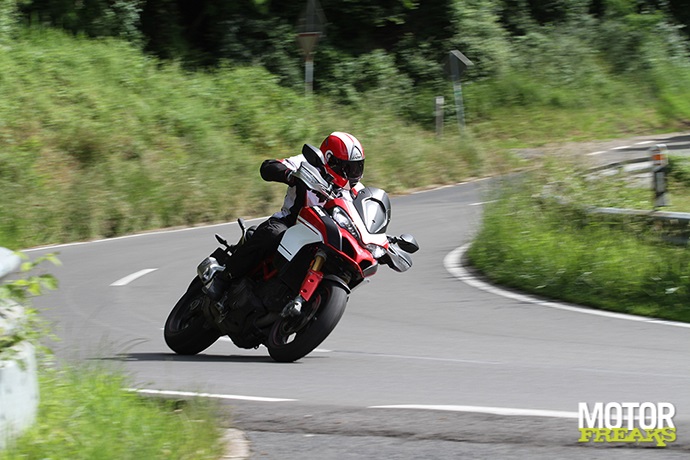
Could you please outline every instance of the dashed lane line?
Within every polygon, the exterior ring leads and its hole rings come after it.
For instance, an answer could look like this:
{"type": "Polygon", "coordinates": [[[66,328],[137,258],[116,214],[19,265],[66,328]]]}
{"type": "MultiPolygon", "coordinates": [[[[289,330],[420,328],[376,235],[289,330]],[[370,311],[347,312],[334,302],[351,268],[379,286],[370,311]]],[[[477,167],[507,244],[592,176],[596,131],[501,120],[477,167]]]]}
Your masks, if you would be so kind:
{"type": "Polygon", "coordinates": [[[125,286],[129,284],[135,280],[145,275],[157,270],[157,268],[150,268],[148,269],[144,269],[131,274],[120,279],[112,283],[110,286],[114,286],[118,287],[121,286],[125,286]]]}
{"type": "Polygon", "coordinates": [[[369,406],[370,409],[396,409],[419,410],[425,410],[446,411],[459,412],[478,413],[507,416],[524,416],[545,417],[566,418],[570,419],[579,417],[577,412],[548,410],[508,408],[500,407],[470,406],[458,405],[433,405],[411,404],[405,405],[393,405],[369,406]]]}
{"type": "Polygon", "coordinates": [[[298,400],[294,399],[282,398],[264,397],[240,395],[206,393],[183,391],[145,389],[129,388],[127,391],[150,395],[169,396],[196,397],[232,400],[239,400],[261,402],[293,402],[298,400]]]}
{"type": "MultiPolygon", "coordinates": [[[[405,404],[401,405],[382,405],[366,406],[367,409],[395,409],[445,411],[489,414],[507,416],[522,416],[568,418],[577,418],[579,413],[575,412],[548,410],[477,406],[455,405],[436,405],[414,404],[405,404]]],[[[265,397],[225,394],[220,394],[184,391],[129,388],[126,391],[149,395],[162,396],[196,397],[229,400],[235,400],[276,403],[277,402],[299,402],[299,399],[265,397]]]]}

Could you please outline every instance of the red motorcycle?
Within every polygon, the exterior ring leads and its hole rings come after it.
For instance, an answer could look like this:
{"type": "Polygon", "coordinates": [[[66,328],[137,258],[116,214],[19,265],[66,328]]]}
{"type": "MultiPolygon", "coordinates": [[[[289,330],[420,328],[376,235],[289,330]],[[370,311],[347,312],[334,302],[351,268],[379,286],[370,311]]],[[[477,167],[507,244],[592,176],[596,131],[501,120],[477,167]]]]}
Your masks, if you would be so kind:
{"type": "MultiPolygon", "coordinates": [[[[390,236],[385,233],[391,217],[390,200],[384,190],[366,187],[353,198],[344,196],[353,192],[341,190],[337,195],[322,175],[323,155],[318,148],[305,144],[302,152],[306,160],[293,175],[311,190],[327,199],[323,206],[306,207],[301,210],[296,223],[283,234],[277,252],[263,261],[245,277],[230,282],[222,273],[234,247],[217,234],[216,238],[221,245],[197,267],[197,275],[170,313],[165,324],[164,335],[167,345],[178,354],[191,355],[199,353],[211,345],[222,335],[228,335],[237,347],[250,349],[265,345],[273,359],[280,362],[293,362],[307,355],[326,339],[342,317],[351,291],[377,272],[379,265],[384,264],[399,272],[407,271],[412,265],[411,255],[420,248],[412,235],[390,236]]],[[[238,219],[242,233],[238,246],[250,238],[254,227],[247,229],[243,221],[238,219]]]]}

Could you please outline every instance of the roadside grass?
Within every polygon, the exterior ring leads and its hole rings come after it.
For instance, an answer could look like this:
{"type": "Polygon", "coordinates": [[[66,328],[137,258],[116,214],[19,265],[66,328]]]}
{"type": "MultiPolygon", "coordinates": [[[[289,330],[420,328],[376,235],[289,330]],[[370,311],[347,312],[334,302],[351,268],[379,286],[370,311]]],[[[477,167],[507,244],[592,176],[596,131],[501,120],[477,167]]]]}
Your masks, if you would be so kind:
{"type": "Polygon", "coordinates": [[[240,216],[263,216],[280,206],[285,187],[263,182],[257,173],[262,160],[300,154],[303,142],[318,144],[333,130],[356,132],[368,155],[365,182],[395,192],[424,186],[459,181],[467,177],[483,174],[478,145],[470,136],[447,136],[438,141],[432,132],[408,124],[374,103],[360,107],[339,105],[318,96],[309,97],[278,85],[278,79],[259,67],[222,67],[213,71],[189,73],[174,63],[157,62],[126,43],[115,40],[90,40],[47,29],[27,30],[0,54],[0,193],[0,245],[12,248],[116,236],[149,229],[228,221],[240,216]]]}
{"type": "MultiPolygon", "coordinates": [[[[509,149],[559,142],[609,138],[679,128],[679,112],[689,116],[687,74],[672,78],[661,72],[658,96],[629,82],[606,82],[606,98],[582,88],[572,92],[553,91],[537,80],[517,86],[511,77],[502,82],[505,99],[496,99],[496,87],[480,83],[466,86],[469,125],[460,135],[454,117],[447,118],[444,137],[438,140],[430,127],[411,125],[386,111],[380,99],[363,97],[364,104],[345,106],[317,96],[309,98],[277,85],[277,78],[257,67],[224,67],[212,72],[187,72],[175,63],[161,63],[119,40],[90,40],[47,29],[26,30],[0,53],[0,246],[16,248],[121,235],[154,228],[192,225],[267,214],[279,207],[285,186],[264,183],[257,174],[261,160],[298,154],[304,142],[316,144],[333,130],[351,131],[362,141],[368,156],[364,182],[396,193],[488,175],[503,174],[525,166],[525,162],[511,155],[509,149]],[[536,94],[535,101],[520,105],[536,94]]],[[[485,221],[469,254],[473,263],[494,281],[544,295],[617,311],[690,321],[690,262],[685,249],[663,245],[652,231],[631,222],[607,221],[537,199],[545,180],[538,171],[524,187],[504,186],[498,202],[487,207],[485,221]]],[[[0,453],[0,459],[37,458],[168,458],[191,459],[218,458],[222,448],[213,406],[203,401],[179,402],[153,400],[123,391],[128,385],[126,376],[103,368],[45,368],[41,369],[41,403],[37,424],[10,449],[0,453]]],[[[557,173],[559,191],[584,203],[602,206],[639,207],[650,201],[648,194],[619,182],[616,189],[580,179],[563,169],[557,173]]],[[[680,196],[690,194],[690,166],[673,166],[671,192],[673,208],[690,210],[680,196]]]]}
{"type": "MultiPolygon", "coordinates": [[[[555,167],[556,159],[546,159],[548,175],[542,174],[540,180],[549,183],[548,188],[555,193],[565,196],[569,201],[597,207],[612,207],[651,211],[655,209],[653,205],[652,178],[649,172],[636,177],[630,173],[620,172],[616,175],[603,177],[599,180],[594,180],[582,173],[574,163],[564,169],[555,167]]],[[[669,158],[669,163],[666,174],[667,180],[667,206],[656,208],[657,211],[680,212],[690,213],[690,156],[671,154],[669,158]]]]}
{"type": "Polygon", "coordinates": [[[669,155],[668,185],[668,190],[669,206],[663,210],[682,212],[690,212],[690,156],[683,156],[669,155]]]}
{"type": "Polygon", "coordinates": [[[212,404],[203,400],[180,401],[145,398],[131,392],[124,391],[129,385],[124,373],[102,367],[83,365],[57,368],[43,365],[39,372],[40,400],[37,423],[0,453],[1,460],[30,459],[113,459],[218,459],[223,454],[221,435],[212,404]]]}
{"type": "Polygon", "coordinates": [[[15,248],[118,236],[150,229],[229,221],[237,217],[265,216],[280,205],[285,187],[261,181],[257,168],[265,158],[280,158],[300,153],[303,142],[317,144],[334,129],[355,133],[365,147],[367,161],[364,182],[396,193],[507,172],[525,165],[509,149],[570,140],[614,137],[676,128],[679,122],[676,113],[683,108],[682,92],[665,91],[663,103],[650,92],[628,81],[607,80],[604,87],[561,89],[522,77],[520,85],[506,77],[498,89],[485,81],[466,85],[468,126],[461,134],[449,103],[444,136],[438,140],[433,131],[433,98],[429,100],[429,126],[410,123],[386,108],[386,94],[363,95],[358,104],[340,105],[317,95],[310,97],[278,85],[278,78],[258,67],[222,66],[214,71],[188,72],[175,63],[157,61],[124,42],[112,39],[91,40],[48,29],[24,29],[0,55],[0,197],[0,246],[15,248]]]}
{"type": "Polygon", "coordinates": [[[544,170],[504,182],[494,192],[496,201],[485,207],[483,223],[468,253],[469,262],[493,282],[543,296],[607,310],[680,321],[690,322],[690,254],[686,247],[679,247],[664,243],[659,232],[647,224],[629,219],[599,216],[585,213],[585,203],[603,206],[620,206],[621,185],[606,181],[587,182],[571,170],[561,167],[561,185],[549,187],[545,198],[544,190],[549,172],[544,170]],[[552,200],[554,190],[558,190],[557,196],[577,205],[563,205],[563,200],[552,200]],[[591,184],[584,189],[579,182],[591,184]],[[567,200],[579,195],[581,199],[567,200]]]}

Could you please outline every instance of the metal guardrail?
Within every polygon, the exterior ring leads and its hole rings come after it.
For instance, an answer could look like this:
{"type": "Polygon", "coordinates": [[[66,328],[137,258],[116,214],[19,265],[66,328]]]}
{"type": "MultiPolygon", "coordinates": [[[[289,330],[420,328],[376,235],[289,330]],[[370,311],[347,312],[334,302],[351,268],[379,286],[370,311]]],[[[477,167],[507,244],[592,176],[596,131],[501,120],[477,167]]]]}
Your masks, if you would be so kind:
{"type": "MultiPolygon", "coordinates": [[[[635,164],[644,163],[650,163],[649,170],[651,170],[652,164],[652,159],[648,157],[638,157],[640,158],[635,158],[606,164],[588,169],[588,171],[592,173],[597,172],[608,170],[617,169],[624,170],[626,166],[635,164]]],[[[639,170],[636,170],[637,173],[639,170]]]]}
{"type": "Polygon", "coordinates": [[[690,213],[657,211],[653,210],[649,211],[623,208],[600,207],[590,209],[591,212],[602,214],[621,215],[650,218],[654,220],[680,224],[683,223],[687,224],[690,223],[690,213]]]}
{"type": "MultiPolygon", "coordinates": [[[[690,213],[661,211],[656,209],[644,210],[608,207],[590,207],[587,212],[595,214],[636,217],[660,222],[666,226],[679,230],[679,234],[668,238],[669,241],[678,244],[687,245],[690,237],[690,213]]],[[[650,150],[652,155],[607,164],[589,169],[589,174],[600,174],[608,171],[636,173],[648,172],[652,175],[650,179],[650,191],[654,192],[659,186],[659,178],[654,176],[661,171],[658,166],[659,155],[665,155],[666,145],[658,145],[650,150]]],[[[666,201],[662,200],[661,206],[665,205],[666,201]]],[[[664,196],[666,192],[664,183],[663,192],[664,196]]],[[[658,192],[655,203],[659,201],[658,192]]],[[[664,170],[661,174],[666,174],[664,170]]]]}

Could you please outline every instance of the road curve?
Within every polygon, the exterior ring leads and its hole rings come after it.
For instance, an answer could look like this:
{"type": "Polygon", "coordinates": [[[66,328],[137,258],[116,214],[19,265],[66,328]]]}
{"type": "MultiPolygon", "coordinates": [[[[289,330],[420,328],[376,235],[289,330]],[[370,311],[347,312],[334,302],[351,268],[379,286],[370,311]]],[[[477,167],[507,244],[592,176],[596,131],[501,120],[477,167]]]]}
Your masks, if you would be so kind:
{"type": "MultiPolygon", "coordinates": [[[[577,410],[578,402],[667,401],[675,403],[677,425],[690,427],[690,371],[687,360],[690,329],[554,309],[483,291],[456,279],[444,267],[444,257],[471,239],[480,221],[482,202],[487,199],[488,181],[480,181],[394,198],[391,233],[413,233],[423,248],[414,257],[415,266],[403,275],[383,268],[370,283],[354,292],[340,325],[316,352],[294,364],[272,363],[265,349],[242,350],[222,339],[201,355],[183,358],[170,353],[163,340],[162,327],[168,312],[194,275],[197,263],[214,249],[216,231],[233,241],[240,234],[235,224],[170,231],[29,251],[31,255],[58,251],[63,267],[46,268],[60,279],[61,289],[38,299],[36,304],[54,323],[55,333],[63,340],[55,345],[57,355],[72,360],[98,359],[122,363],[131,374],[135,388],[173,395],[204,393],[224,401],[237,425],[248,431],[257,458],[420,458],[490,457],[509,458],[610,458],[611,449],[577,445],[577,410]]],[[[662,454],[668,458],[686,458],[690,444],[687,434],[680,433],[678,442],[662,454]]],[[[616,458],[643,458],[643,450],[616,448],[616,458]]],[[[623,148],[611,153],[620,156],[623,148]]]]}

